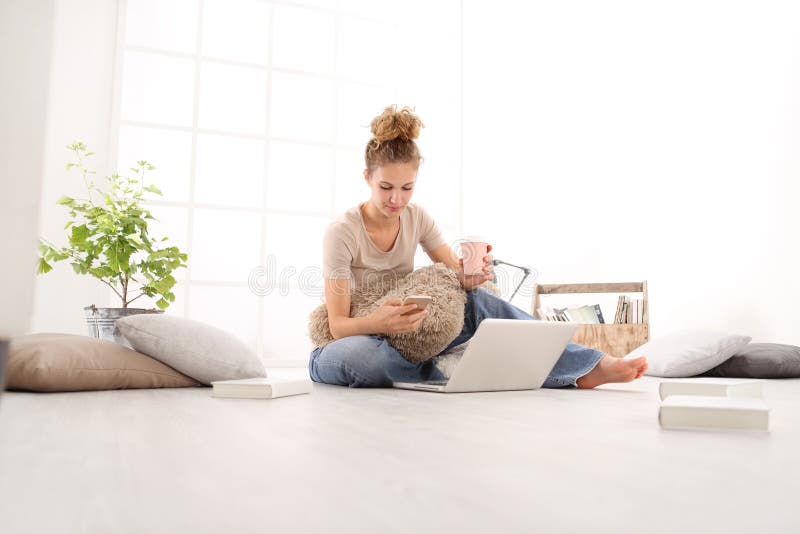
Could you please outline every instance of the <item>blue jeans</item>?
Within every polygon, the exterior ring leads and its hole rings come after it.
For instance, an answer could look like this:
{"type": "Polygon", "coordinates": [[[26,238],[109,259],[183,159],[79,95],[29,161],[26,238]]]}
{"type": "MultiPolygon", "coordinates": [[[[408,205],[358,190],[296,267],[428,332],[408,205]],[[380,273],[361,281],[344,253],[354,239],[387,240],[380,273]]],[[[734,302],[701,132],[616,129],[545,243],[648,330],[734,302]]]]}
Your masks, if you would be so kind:
{"type": "MultiPolygon", "coordinates": [[[[432,361],[416,364],[409,362],[380,335],[356,335],[336,340],[323,347],[315,348],[310,355],[309,372],[312,381],[352,387],[390,387],[393,381],[441,380],[445,378],[432,361]]],[[[536,320],[535,318],[483,288],[478,288],[467,292],[463,330],[443,352],[469,340],[475,333],[481,321],[486,318],[504,318],[524,320],[536,320]]],[[[576,381],[594,368],[603,356],[602,352],[569,342],[542,387],[553,388],[576,386],[576,381]]]]}

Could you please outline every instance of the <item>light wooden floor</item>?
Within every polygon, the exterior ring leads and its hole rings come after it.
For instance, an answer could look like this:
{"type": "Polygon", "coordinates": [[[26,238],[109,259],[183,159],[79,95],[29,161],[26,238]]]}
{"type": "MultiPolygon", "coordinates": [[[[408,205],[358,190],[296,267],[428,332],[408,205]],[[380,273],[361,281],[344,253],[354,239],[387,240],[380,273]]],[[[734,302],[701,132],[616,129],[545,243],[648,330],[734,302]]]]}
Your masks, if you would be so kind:
{"type": "Polygon", "coordinates": [[[636,383],[603,387],[593,391],[565,390],[450,395],[396,390],[355,390],[316,384],[313,394],[273,400],[213,399],[209,389],[140,390],[60,394],[6,393],[0,403],[0,533],[128,532],[301,533],[346,532],[656,532],[800,532],[800,459],[800,380],[769,381],[765,389],[772,412],[770,433],[662,431],[657,424],[657,379],[646,377],[636,383]]]}

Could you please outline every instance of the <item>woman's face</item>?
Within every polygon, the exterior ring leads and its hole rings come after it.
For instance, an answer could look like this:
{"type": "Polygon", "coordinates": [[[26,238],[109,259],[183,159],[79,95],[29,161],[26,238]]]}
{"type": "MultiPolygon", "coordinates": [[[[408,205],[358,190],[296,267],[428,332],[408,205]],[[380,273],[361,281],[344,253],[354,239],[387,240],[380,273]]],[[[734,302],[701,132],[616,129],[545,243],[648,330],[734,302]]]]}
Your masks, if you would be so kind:
{"type": "Polygon", "coordinates": [[[397,217],[409,202],[412,196],[418,169],[411,163],[392,163],[377,167],[370,177],[368,169],[364,171],[366,181],[371,190],[371,202],[380,213],[387,217],[397,217]]]}

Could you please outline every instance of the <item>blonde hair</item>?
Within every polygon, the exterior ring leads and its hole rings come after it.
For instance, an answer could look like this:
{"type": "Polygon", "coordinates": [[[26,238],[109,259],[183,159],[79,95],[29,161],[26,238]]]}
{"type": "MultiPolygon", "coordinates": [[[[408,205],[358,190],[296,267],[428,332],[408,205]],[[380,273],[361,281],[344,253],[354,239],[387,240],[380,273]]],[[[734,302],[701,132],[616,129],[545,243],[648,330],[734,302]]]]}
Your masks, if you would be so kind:
{"type": "Polygon", "coordinates": [[[420,130],[424,125],[418,116],[414,114],[412,109],[404,107],[399,111],[393,105],[385,108],[383,112],[371,121],[371,129],[373,136],[367,144],[365,151],[365,163],[370,174],[379,166],[391,163],[411,163],[418,169],[420,164],[423,159],[415,141],[419,136],[420,130]]]}

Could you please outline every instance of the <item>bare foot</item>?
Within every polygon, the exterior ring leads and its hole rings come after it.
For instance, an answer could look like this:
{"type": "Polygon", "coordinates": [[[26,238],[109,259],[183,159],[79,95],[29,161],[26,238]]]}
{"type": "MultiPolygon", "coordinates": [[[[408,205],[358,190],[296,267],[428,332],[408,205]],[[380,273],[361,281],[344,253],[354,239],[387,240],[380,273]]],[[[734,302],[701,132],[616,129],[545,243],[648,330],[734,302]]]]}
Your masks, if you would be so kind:
{"type": "Polygon", "coordinates": [[[605,355],[591,372],[577,380],[577,384],[579,388],[588,389],[607,383],[618,382],[628,382],[640,378],[648,368],[647,360],[644,356],[633,359],[625,359],[605,355]]]}

